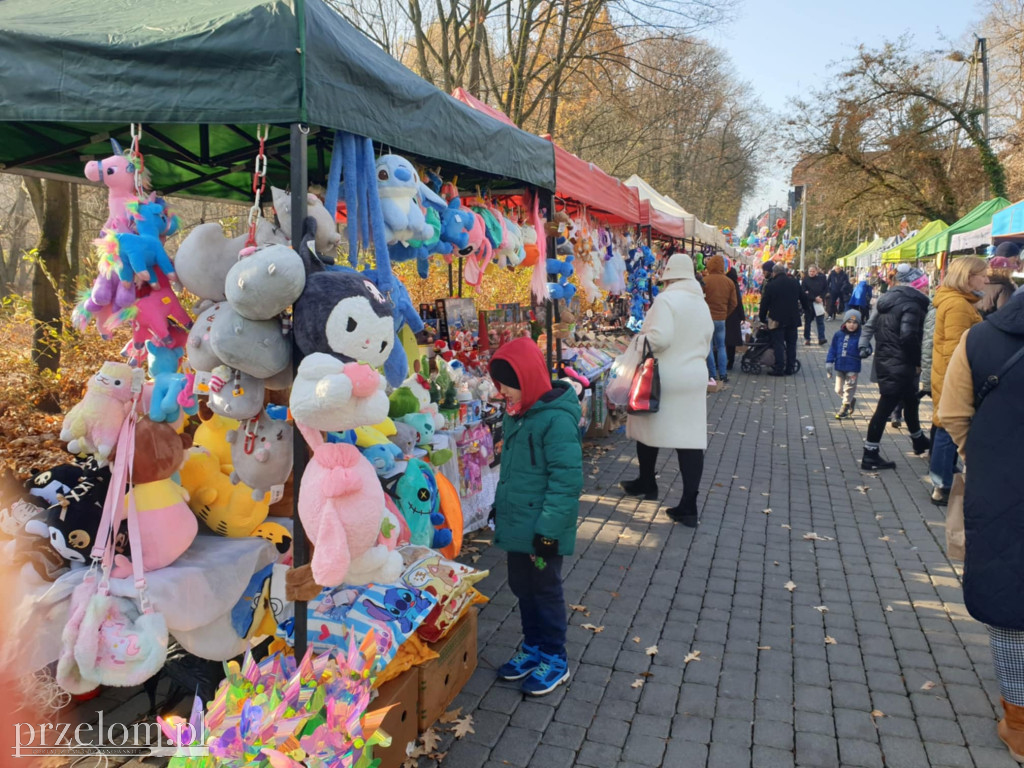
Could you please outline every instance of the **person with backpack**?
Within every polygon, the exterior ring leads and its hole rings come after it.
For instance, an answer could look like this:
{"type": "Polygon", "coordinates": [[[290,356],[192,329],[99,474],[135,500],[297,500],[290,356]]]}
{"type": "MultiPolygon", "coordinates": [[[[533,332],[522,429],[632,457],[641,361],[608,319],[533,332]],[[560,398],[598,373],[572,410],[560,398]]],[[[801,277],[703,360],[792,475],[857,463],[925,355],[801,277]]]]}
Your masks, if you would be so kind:
{"type": "Polygon", "coordinates": [[[865,276],[860,279],[852,292],[849,302],[849,309],[856,309],[861,315],[863,322],[867,322],[870,316],[870,311],[872,296],[872,289],[865,276]]]}
{"type": "Polygon", "coordinates": [[[1024,345],[1024,297],[1018,292],[1010,301],[983,322],[973,325],[956,347],[947,367],[939,415],[967,468],[963,500],[964,556],[963,589],[965,608],[974,619],[986,625],[1005,716],[998,724],[997,732],[1015,760],[1024,763],[1024,546],[1024,495],[1021,491],[1020,456],[1024,448],[1024,345]]]}

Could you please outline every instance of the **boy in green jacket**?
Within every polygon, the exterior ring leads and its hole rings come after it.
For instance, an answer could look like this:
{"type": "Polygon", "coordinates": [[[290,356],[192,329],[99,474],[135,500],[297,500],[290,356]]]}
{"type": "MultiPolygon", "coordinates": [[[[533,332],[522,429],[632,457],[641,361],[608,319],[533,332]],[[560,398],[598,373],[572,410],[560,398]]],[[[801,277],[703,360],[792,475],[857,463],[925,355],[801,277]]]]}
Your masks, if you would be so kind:
{"type": "Polygon", "coordinates": [[[581,411],[575,390],[563,382],[552,382],[542,352],[530,338],[518,338],[499,348],[490,363],[490,374],[507,404],[499,481],[495,499],[495,544],[508,552],[508,584],[518,599],[524,638],[519,651],[497,671],[500,680],[523,680],[522,691],[532,695],[545,695],[569,678],[566,650],[567,607],[563,593],[561,569],[564,556],[573,554],[578,516],[579,497],[583,487],[582,450],[579,426],[581,411]]]}

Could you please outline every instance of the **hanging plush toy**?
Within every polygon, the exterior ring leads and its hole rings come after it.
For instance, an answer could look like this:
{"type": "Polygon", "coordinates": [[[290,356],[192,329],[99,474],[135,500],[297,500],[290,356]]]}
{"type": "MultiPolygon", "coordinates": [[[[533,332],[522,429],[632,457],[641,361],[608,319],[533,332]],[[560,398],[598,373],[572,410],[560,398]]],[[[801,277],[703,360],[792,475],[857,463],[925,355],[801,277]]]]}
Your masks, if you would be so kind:
{"type": "MultiPolygon", "coordinates": [[[[151,342],[146,342],[149,373],[153,380],[144,390],[143,400],[149,402],[148,413],[150,419],[155,422],[164,422],[173,424],[179,420],[182,409],[180,398],[188,383],[186,375],[179,372],[182,349],[178,348],[159,347],[151,342]]],[[[184,411],[190,415],[197,412],[199,404],[195,404],[184,411]]]]}
{"type": "MultiPolygon", "coordinates": [[[[316,219],[317,227],[315,239],[317,253],[329,255],[335,252],[342,239],[338,232],[333,212],[327,209],[318,197],[312,193],[307,193],[307,216],[316,219]]],[[[273,205],[282,229],[290,239],[291,227],[291,196],[288,192],[272,186],[273,205]]]]}
{"type": "Polygon", "coordinates": [[[452,540],[452,533],[450,529],[436,529],[435,526],[444,525],[444,518],[439,511],[439,497],[436,479],[432,470],[423,462],[418,459],[410,459],[404,474],[389,485],[388,489],[410,529],[411,544],[439,548],[447,546],[452,540]]]}
{"type": "MultiPolygon", "coordinates": [[[[228,271],[239,261],[239,254],[246,246],[248,234],[229,239],[225,237],[222,226],[217,222],[209,222],[196,226],[180,244],[174,258],[175,271],[182,286],[197,297],[217,302],[226,300],[225,282],[228,271]]],[[[283,231],[278,229],[265,219],[259,218],[256,229],[256,248],[287,244],[288,239],[283,231]]]]}
{"type": "Polygon", "coordinates": [[[302,293],[306,277],[302,259],[294,250],[282,245],[275,245],[249,253],[229,269],[225,281],[225,295],[233,310],[244,318],[251,320],[269,320],[285,312],[302,293]]]}
{"type": "MultiPolygon", "coordinates": [[[[86,163],[84,174],[87,179],[94,182],[101,182],[108,188],[108,218],[103,226],[101,235],[132,232],[132,219],[125,206],[136,200],[136,186],[135,182],[136,166],[116,140],[111,137],[110,142],[114,155],[104,159],[86,163]]],[[[142,170],[141,179],[144,188],[148,188],[149,178],[148,172],[142,170]]]]}
{"type": "Polygon", "coordinates": [[[163,246],[163,238],[173,235],[177,231],[179,224],[177,217],[170,214],[163,199],[155,199],[150,201],[129,203],[125,206],[134,221],[136,233],[118,233],[112,236],[117,244],[117,262],[116,270],[122,282],[129,283],[133,281],[138,285],[148,282],[155,289],[159,284],[157,270],[172,280],[176,279],[174,267],[163,246]]]}
{"type": "Polygon", "coordinates": [[[112,316],[132,306],[136,299],[136,292],[134,284],[125,285],[119,278],[116,272],[112,271],[98,274],[91,289],[82,295],[72,314],[72,324],[79,332],[84,332],[92,322],[95,322],[102,338],[109,340],[113,334],[105,328],[112,316]]]}
{"type": "Polygon", "coordinates": [[[482,282],[484,273],[494,257],[491,243],[487,236],[487,229],[483,218],[477,213],[473,212],[473,226],[468,232],[468,249],[463,249],[458,253],[465,258],[464,269],[464,279],[467,284],[477,288],[482,282]]]}
{"type": "Polygon", "coordinates": [[[286,422],[272,419],[265,410],[257,417],[240,423],[239,428],[228,432],[226,438],[230,442],[233,470],[230,481],[244,483],[253,489],[252,496],[257,501],[262,500],[267,492],[271,492],[271,503],[278,501],[292,469],[293,455],[293,427],[286,422]]]}
{"type": "Polygon", "coordinates": [[[107,464],[111,453],[116,445],[121,426],[131,407],[133,376],[132,368],[124,363],[106,362],[87,385],[85,396],[65,416],[60,436],[72,454],[91,454],[101,467],[107,464]]]}
{"type": "Polygon", "coordinates": [[[434,230],[427,224],[424,212],[420,206],[420,201],[428,195],[439,204],[444,204],[420,179],[415,169],[405,157],[390,154],[381,156],[376,163],[377,190],[388,244],[400,242],[407,243],[411,240],[429,241],[434,235],[434,230]]]}

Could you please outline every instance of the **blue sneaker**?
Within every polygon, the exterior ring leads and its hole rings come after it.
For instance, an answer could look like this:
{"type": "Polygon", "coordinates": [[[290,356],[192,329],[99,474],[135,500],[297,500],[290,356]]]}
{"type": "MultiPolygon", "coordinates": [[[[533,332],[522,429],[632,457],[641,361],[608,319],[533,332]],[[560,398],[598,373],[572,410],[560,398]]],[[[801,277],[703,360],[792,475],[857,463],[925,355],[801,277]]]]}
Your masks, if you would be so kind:
{"type": "Polygon", "coordinates": [[[570,675],[566,657],[562,655],[552,655],[540,653],[540,663],[523,682],[521,687],[524,692],[530,695],[537,696],[547,694],[569,679],[570,675]]]}
{"type": "Polygon", "coordinates": [[[541,665],[541,654],[538,647],[528,645],[524,642],[518,652],[507,662],[500,667],[497,673],[499,679],[507,681],[516,681],[528,676],[541,665]]]}

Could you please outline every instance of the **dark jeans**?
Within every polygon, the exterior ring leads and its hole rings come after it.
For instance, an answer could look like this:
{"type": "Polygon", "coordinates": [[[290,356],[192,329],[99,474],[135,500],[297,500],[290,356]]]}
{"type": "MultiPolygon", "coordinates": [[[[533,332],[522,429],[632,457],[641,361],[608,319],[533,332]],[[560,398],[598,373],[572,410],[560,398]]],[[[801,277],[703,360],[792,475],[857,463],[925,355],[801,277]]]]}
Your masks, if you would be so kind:
{"type": "Polygon", "coordinates": [[[527,553],[508,552],[508,579],[510,588],[518,599],[524,643],[538,647],[544,654],[566,656],[567,608],[563,592],[562,577],[563,556],[545,557],[545,567],[540,570],[527,553]]]}
{"type": "Polygon", "coordinates": [[[726,346],[727,358],[727,370],[731,370],[734,364],[736,352],[736,346],[726,346]]]}
{"type": "MultiPolygon", "coordinates": [[[[695,514],[697,510],[696,503],[703,471],[704,451],[699,449],[676,449],[678,463],[683,482],[683,488],[682,499],[679,508],[695,514]]],[[[655,485],[656,464],[659,448],[649,446],[637,440],[637,454],[639,466],[639,475],[641,483],[648,487],[655,485]]]]}
{"type": "Polygon", "coordinates": [[[790,373],[794,373],[797,356],[797,325],[779,327],[771,331],[771,338],[775,359],[775,370],[790,373]],[[786,362],[783,368],[783,361],[786,362]]]}
{"type": "Polygon", "coordinates": [[[813,311],[805,311],[804,330],[804,338],[809,341],[811,337],[811,328],[812,322],[816,322],[817,330],[817,335],[819,342],[824,341],[825,337],[825,328],[824,315],[816,316],[813,311]]]}
{"type": "Polygon", "coordinates": [[[958,461],[957,446],[944,428],[936,427],[934,433],[930,456],[930,478],[935,488],[940,488],[946,491],[950,490],[958,461]]]}
{"type": "Polygon", "coordinates": [[[920,425],[918,413],[919,402],[915,391],[905,395],[880,395],[873,415],[869,423],[867,435],[867,443],[878,443],[883,435],[886,424],[896,405],[902,405],[904,420],[910,433],[914,434],[920,430],[920,425]]]}

